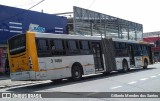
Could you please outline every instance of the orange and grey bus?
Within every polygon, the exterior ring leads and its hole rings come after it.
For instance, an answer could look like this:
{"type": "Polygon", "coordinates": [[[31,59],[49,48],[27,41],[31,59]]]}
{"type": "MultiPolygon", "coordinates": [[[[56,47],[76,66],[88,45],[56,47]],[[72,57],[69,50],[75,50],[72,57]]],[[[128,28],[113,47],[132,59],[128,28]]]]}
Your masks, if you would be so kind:
{"type": "Polygon", "coordinates": [[[106,73],[114,71],[120,71],[127,72],[131,68],[146,68],[151,63],[152,59],[151,48],[149,44],[147,43],[130,40],[116,39],[110,39],[93,36],[68,35],[44,33],[30,32],[25,33],[27,34],[21,34],[14,36],[8,40],[8,54],[11,80],[50,80],[54,81],[61,80],[65,78],[71,78],[74,80],[80,80],[84,74],[85,75],[100,73],[106,73]]]}

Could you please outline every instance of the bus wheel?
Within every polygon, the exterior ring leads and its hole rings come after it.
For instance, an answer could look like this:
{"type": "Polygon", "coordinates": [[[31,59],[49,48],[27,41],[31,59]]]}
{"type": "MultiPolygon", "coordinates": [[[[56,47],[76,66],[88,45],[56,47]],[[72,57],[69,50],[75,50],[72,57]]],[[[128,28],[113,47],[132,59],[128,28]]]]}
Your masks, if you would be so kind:
{"type": "Polygon", "coordinates": [[[128,64],[125,60],[122,65],[123,66],[123,70],[122,70],[125,74],[128,70],[128,64]]]}
{"type": "Polygon", "coordinates": [[[73,65],[72,72],[72,79],[76,81],[81,79],[82,77],[82,70],[80,66],[76,65],[74,67],[73,65]]]}
{"type": "Polygon", "coordinates": [[[143,69],[147,69],[148,65],[148,61],[146,60],[145,59],[143,69]]]}

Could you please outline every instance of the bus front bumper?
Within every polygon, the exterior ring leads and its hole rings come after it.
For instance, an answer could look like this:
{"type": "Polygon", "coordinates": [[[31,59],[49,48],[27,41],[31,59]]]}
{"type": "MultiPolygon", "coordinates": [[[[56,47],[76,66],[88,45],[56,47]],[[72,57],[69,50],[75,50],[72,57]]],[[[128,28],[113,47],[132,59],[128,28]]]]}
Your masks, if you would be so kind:
{"type": "Polygon", "coordinates": [[[25,81],[36,80],[35,76],[35,72],[33,71],[25,71],[21,72],[18,72],[10,73],[10,77],[12,81],[25,81]]]}

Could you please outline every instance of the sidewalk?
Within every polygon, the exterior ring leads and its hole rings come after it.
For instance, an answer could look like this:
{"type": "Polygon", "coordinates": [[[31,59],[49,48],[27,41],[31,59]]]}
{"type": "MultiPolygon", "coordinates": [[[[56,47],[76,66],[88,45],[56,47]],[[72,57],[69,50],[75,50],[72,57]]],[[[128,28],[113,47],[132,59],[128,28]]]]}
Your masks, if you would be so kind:
{"type": "Polygon", "coordinates": [[[10,74],[0,74],[0,80],[3,80],[10,79],[10,74]]]}
{"type": "Polygon", "coordinates": [[[50,80],[40,81],[11,81],[10,76],[9,74],[5,75],[6,74],[0,74],[0,89],[8,87],[11,87],[23,85],[34,84],[38,84],[52,82],[50,80]]]}

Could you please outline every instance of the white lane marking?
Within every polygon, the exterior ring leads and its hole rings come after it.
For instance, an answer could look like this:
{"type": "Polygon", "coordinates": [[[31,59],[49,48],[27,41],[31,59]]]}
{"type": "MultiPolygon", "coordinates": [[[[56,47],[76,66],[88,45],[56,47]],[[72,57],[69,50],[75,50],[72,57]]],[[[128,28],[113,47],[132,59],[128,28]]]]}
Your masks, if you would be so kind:
{"type": "Polygon", "coordinates": [[[132,81],[132,82],[127,83],[129,84],[134,84],[138,82],[136,81],[132,81]]]}
{"type": "Polygon", "coordinates": [[[110,88],[113,89],[114,89],[122,87],[123,86],[116,86],[114,87],[110,88]]]}
{"type": "Polygon", "coordinates": [[[157,76],[150,76],[151,78],[155,78],[157,76]]]}
{"type": "Polygon", "coordinates": [[[149,79],[147,78],[141,78],[143,79],[139,79],[143,81],[149,79]]]}

